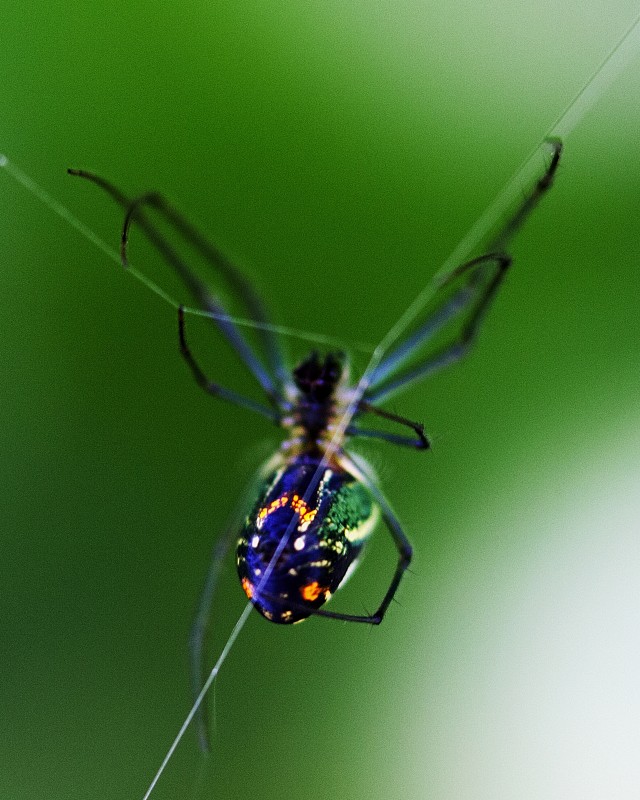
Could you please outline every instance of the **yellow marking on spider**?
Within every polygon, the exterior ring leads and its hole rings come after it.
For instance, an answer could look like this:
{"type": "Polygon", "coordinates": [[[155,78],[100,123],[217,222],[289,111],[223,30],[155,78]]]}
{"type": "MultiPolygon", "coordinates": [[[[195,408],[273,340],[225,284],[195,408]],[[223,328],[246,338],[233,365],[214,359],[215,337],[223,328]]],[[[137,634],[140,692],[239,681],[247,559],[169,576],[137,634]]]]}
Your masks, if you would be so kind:
{"type": "Polygon", "coordinates": [[[256,524],[257,528],[261,529],[268,516],[277,510],[287,505],[289,501],[289,497],[288,494],[284,494],[274,500],[267,506],[263,507],[258,513],[256,524]]]}
{"type": "Polygon", "coordinates": [[[310,509],[304,500],[295,494],[292,499],[291,505],[293,509],[298,512],[300,518],[300,522],[297,529],[302,532],[306,531],[311,523],[314,519],[317,513],[317,509],[310,509]]]}
{"type": "Polygon", "coordinates": [[[248,598],[252,600],[253,592],[253,587],[252,583],[247,579],[249,578],[244,577],[241,582],[243,590],[244,590],[248,598]]]}
{"type": "MultiPolygon", "coordinates": [[[[291,499],[291,509],[299,514],[300,521],[297,529],[301,532],[305,532],[316,517],[317,513],[317,509],[310,509],[306,502],[295,493],[291,499]]],[[[268,505],[259,510],[256,520],[256,527],[261,530],[265,521],[270,515],[279,509],[288,505],[290,500],[289,495],[286,493],[275,499],[268,505]]]]}

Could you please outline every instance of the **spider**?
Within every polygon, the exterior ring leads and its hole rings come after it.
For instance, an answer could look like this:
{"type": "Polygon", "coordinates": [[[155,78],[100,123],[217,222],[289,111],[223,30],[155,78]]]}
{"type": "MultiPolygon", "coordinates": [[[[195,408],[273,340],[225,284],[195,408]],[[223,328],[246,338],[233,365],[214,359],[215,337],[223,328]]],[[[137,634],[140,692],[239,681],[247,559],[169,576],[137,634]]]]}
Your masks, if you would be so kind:
{"type": "MultiPolygon", "coordinates": [[[[121,260],[126,267],[129,231],[133,221],[138,224],[237,353],[262,390],[266,402],[260,403],[206,377],[188,345],[184,309],[178,308],[179,350],[199,386],[211,395],[258,414],[285,430],[286,437],[276,455],[260,470],[252,507],[244,510],[217,543],[190,638],[193,687],[197,694],[202,684],[202,654],[212,600],[222,562],[235,538],[237,569],[241,585],[254,607],[267,619],[278,624],[297,624],[312,615],[375,625],[381,623],[411,560],[413,548],[366,462],[348,451],[349,438],[368,437],[422,451],[431,447],[422,424],[381,408],[379,404],[414,382],[464,357],[475,341],[481,322],[512,261],[504,248],[552,184],[563,147],[557,139],[549,140],[552,155],[545,171],[495,237],[489,252],[463,263],[437,282],[436,302],[431,312],[372,369],[363,393],[355,394],[345,356],[333,351],[322,356],[314,351],[291,371],[287,368],[279,339],[273,331],[260,296],[241,272],[158,193],[147,193],[131,200],[112,184],[89,172],[69,169],[69,173],[86,179],[103,188],[126,211],[121,240],[121,260]],[[380,516],[398,552],[394,575],[375,613],[353,614],[328,610],[324,606],[353,570],[380,516]],[[151,208],[204,256],[244,303],[249,317],[257,324],[261,353],[251,346],[218,299],[184,261],[144,213],[151,208]],[[374,415],[411,433],[362,427],[361,420],[374,415]]],[[[201,732],[201,744],[206,747],[206,735],[201,732]]]]}

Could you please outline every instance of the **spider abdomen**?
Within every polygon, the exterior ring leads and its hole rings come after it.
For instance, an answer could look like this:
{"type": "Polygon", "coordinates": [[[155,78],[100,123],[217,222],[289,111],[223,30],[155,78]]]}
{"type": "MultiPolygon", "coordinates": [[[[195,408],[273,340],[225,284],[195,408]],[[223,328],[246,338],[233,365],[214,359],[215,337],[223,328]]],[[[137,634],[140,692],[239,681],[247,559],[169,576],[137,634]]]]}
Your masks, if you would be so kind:
{"type": "Polygon", "coordinates": [[[305,454],[299,456],[267,477],[258,500],[246,521],[237,549],[237,566],[242,585],[247,595],[261,614],[271,621],[286,624],[302,621],[323,605],[338,588],[355,565],[366,539],[372,530],[378,517],[378,509],[366,488],[353,476],[338,466],[323,466],[316,486],[309,493],[309,488],[321,463],[321,456],[305,454]]]}

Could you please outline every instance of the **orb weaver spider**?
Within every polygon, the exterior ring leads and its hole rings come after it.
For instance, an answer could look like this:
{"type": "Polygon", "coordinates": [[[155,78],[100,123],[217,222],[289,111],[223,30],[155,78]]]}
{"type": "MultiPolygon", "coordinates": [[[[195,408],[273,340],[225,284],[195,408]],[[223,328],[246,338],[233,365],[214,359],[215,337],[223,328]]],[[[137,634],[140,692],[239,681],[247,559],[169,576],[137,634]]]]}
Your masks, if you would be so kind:
{"type": "MultiPolygon", "coordinates": [[[[298,623],[312,615],[375,625],[381,623],[410,563],[413,549],[366,462],[347,451],[347,439],[364,436],[423,451],[431,447],[422,424],[385,410],[377,405],[406,386],[464,357],[474,343],[483,318],[512,261],[505,247],[552,184],[562,150],[561,140],[552,139],[550,164],[493,240],[490,251],[463,263],[437,282],[440,300],[429,314],[374,367],[361,397],[348,382],[348,365],[343,354],[331,352],[322,357],[315,351],[289,372],[279,340],[268,323],[268,316],[258,293],[239,270],[158,193],[147,193],[131,200],[112,184],[89,172],[69,169],[69,173],[89,180],[107,192],[126,211],[121,240],[121,258],[126,267],[129,229],[136,222],[238,354],[266,397],[265,405],[207,378],[187,343],[184,309],[178,308],[179,350],[199,386],[211,395],[256,413],[285,430],[288,436],[261,472],[254,506],[231,526],[216,545],[190,638],[193,687],[196,694],[201,690],[203,645],[221,564],[235,538],[238,575],[251,604],[268,620],[282,624],[298,623]],[[375,613],[360,615],[330,611],[323,607],[353,570],[380,515],[384,521],[399,555],[393,577],[375,613]],[[257,323],[263,357],[252,347],[218,300],[147,217],[145,209],[153,209],[218,271],[244,303],[250,318],[257,323]],[[358,421],[370,414],[412,431],[411,435],[362,427],[358,421]],[[459,323],[455,333],[425,355],[421,351],[453,322],[459,323]],[[341,431],[338,423],[353,402],[348,422],[341,431]]],[[[200,743],[206,749],[207,739],[201,718],[200,743]]]]}

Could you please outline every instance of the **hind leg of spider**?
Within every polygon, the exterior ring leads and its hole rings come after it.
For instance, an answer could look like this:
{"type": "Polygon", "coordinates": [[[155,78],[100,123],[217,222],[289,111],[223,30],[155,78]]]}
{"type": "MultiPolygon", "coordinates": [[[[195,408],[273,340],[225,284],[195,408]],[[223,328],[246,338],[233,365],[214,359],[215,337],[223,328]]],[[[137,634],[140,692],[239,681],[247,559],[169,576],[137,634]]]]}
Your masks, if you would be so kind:
{"type": "Polygon", "coordinates": [[[181,305],[178,310],[178,321],[180,352],[190,368],[195,379],[199,386],[214,397],[218,397],[241,407],[246,408],[270,419],[275,423],[279,423],[280,418],[278,413],[272,409],[254,401],[238,393],[228,389],[208,379],[193,356],[186,339],[184,315],[183,307],[181,305]]]}
{"type": "MultiPolygon", "coordinates": [[[[235,544],[243,525],[244,520],[260,486],[272,468],[272,463],[268,461],[246,485],[238,503],[223,532],[214,545],[206,576],[190,631],[189,646],[191,681],[194,702],[198,697],[205,683],[205,643],[211,616],[212,603],[219,581],[222,567],[231,549],[235,544]]],[[[196,717],[197,733],[200,746],[204,752],[210,751],[206,710],[203,703],[199,708],[196,717]]]]}
{"type": "Polygon", "coordinates": [[[398,552],[398,560],[392,580],[376,612],[370,615],[355,615],[329,611],[322,609],[314,609],[313,615],[338,620],[379,625],[382,621],[396,593],[402,578],[410,564],[412,556],[412,547],[388,502],[373,480],[349,457],[344,452],[340,455],[340,460],[347,471],[364,484],[369,491],[380,508],[383,519],[392,538],[398,552]]]}
{"type": "Polygon", "coordinates": [[[212,267],[220,273],[238,296],[242,298],[251,318],[262,325],[258,331],[273,370],[281,383],[287,382],[290,377],[287,370],[280,340],[270,328],[270,320],[262,300],[244,274],[216,247],[160,194],[156,192],[149,192],[134,199],[128,206],[121,235],[121,257],[123,264],[127,265],[127,252],[129,231],[132,224],[145,207],[151,207],[164,217],[186,241],[194,246],[202,254],[212,267]]]}
{"type": "MultiPolygon", "coordinates": [[[[407,352],[403,343],[381,364],[384,380],[376,379],[376,372],[372,382],[365,393],[366,400],[371,403],[376,403],[410,383],[425,377],[431,373],[463,358],[467,353],[473,344],[480,324],[511,263],[511,258],[505,254],[498,253],[481,256],[465,263],[448,276],[447,282],[460,278],[468,273],[468,281],[464,288],[469,290],[468,296],[458,312],[471,308],[470,314],[457,336],[415,366],[401,373],[396,379],[392,378],[398,362],[403,362],[425,343],[412,337],[411,352],[407,352]],[[495,266],[493,275],[489,276],[488,267],[492,262],[495,266]],[[391,368],[387,368],[387,361],[393,362],[391,368]]],[[[424,339],[430,338],[432,334],[431,329],[424,339]]],[[[454,297],[464,290],[460,289],[454,297]]],[[[426,330],[427,324],[421,329],[426,330]]]]}
{"type": "MultiPolygon", "coordinates": [[[[194,699],[198,697],[204,684],[204,670],[205,640],[208,629],[213,598],[219,579],[222,565],[237,535],[237,525],[229,525],[222,537],[215,544],[204,584],[198,604],[197,611],[192,624],[189,637],[189,646],[191,686],[194,699]]],[[[205,705],[201,704],[197,712],[195,721],[198,740],[202,752],[209,752],[208,719],[205,705]]]]}

